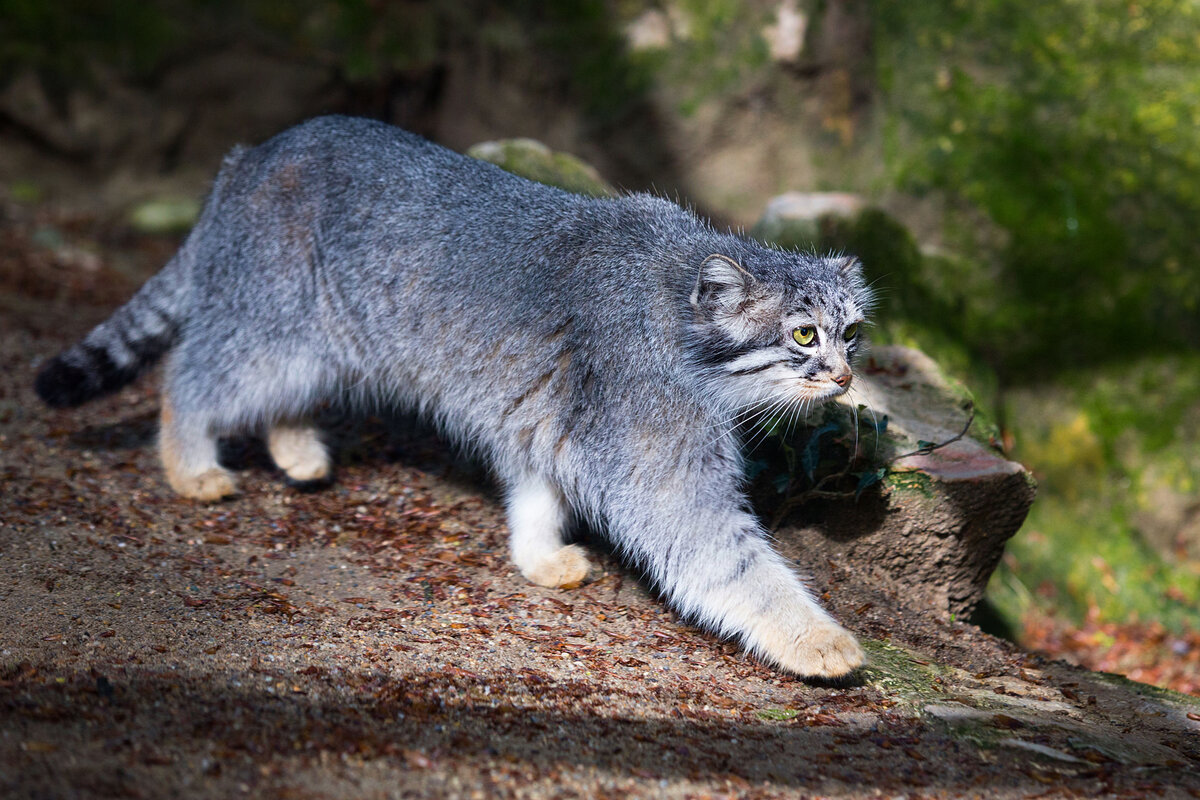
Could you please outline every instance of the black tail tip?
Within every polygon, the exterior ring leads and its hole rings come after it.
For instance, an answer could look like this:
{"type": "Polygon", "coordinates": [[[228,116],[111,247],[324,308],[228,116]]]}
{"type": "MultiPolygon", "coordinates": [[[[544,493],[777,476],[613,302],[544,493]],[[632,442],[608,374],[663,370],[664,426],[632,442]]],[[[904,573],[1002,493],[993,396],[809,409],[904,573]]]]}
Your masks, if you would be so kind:
{"type": "Polygon", "coordinates": [[[61,358],[55,357],[41,370],[36,379],[34,388],[39,397],[51,408],[68,408],[80,405],[93,397],[95,393],[90,388],[89,376],[84,370],[65,362],[61,358]]]}

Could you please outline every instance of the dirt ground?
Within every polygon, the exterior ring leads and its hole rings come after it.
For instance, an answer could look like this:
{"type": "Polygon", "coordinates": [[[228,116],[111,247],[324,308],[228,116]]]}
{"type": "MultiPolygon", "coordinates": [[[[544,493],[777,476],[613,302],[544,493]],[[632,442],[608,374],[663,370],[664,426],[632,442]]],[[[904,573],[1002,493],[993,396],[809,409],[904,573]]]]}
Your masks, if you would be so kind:
{"type": "Polygon", "coordinates": [[[30,387],[38,364],[87,330],[137,283],[116,266],[164,256],[154,245],[137,257],[102,251],[99,266],[84,254],[31,255],[12,226],[0,230],[0,770],[0,795],[7,798],[192,797],[340,798],[447,797],[1200,797],[1200,704],[1028,654],[959,621],[912,608],[833,563],[804,564],[831,610],[867,641],[872,666],[840,685],[818,685],[779,674],[677,619],[611,556],[599,554],[597,574],[579,590],[557,591],[528,585],[507,561],[503,516],[482,470],[456,459],[432,433],[406,421],[332,418],[339,465],[333,486],[306,494],[285,486],[256,441],[232,442],[227,457],[240,473],[242,496],[214,506],[180,500],[167,489],[153,454],[158,402],[153,377],[79,410],[56,412],[40,407],[30,387]]]}

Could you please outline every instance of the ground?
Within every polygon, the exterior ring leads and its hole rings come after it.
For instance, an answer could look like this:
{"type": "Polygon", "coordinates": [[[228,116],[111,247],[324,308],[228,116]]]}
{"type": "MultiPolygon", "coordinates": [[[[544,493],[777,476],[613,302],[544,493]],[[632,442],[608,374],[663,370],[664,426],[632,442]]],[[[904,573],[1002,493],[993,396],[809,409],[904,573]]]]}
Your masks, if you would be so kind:
{"type": "Polygon", "coordinates": [[[958,621],[872,587],[836,563],[801,564],[834,614],[866,641],[871,666],[843,684],[816,684],[780,674],[675,617],[628,568],[602,552],[592,581],[575,590],[548,590],[526,583],[507,559],[503,516],[486,475],[410,420],[330,418],[339,462],[333,485],[311,493],[286,487],[255,441],[231,442],[227,458],[239,470],[241,497],[211,506],[173,496],[155,463],[156,375],[82,409],[55,412],[40,406],[31,389],[37,365],[100,321],[170,249],[100,236],[98,253],[33,247],[43,228],[11,222],[0,230],[0,691],[0,795],[13,798],[162,797],[374,798],[379,797],[931,797],[1200,796],[1200,708],[1194,700],[1040,658],[958,621]]]}

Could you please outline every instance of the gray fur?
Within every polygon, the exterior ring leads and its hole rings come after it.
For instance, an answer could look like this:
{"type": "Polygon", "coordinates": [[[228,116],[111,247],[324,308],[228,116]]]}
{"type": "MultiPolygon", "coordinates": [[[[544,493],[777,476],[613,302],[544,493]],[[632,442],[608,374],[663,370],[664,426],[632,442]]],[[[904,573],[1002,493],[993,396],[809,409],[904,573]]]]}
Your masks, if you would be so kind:
{"type": "Polygon", "coordinates": [[[842,675],[863,661],[855,642],[818,607],[746,509],[737,420],[750,411],[796,412],[842,392],[831,379],[852,360],[860,340],[842,341],[845,326],[861,320],[871,302],[856,261],[784,252],[715,229],[668,201],[644,195],[594,200],[530,182],[388,126],[367,120],[329,117],[310,121],[227,159],[202,215],[179,254],[135,298],[59,360],[86,366],[86,349],[103,349],[132,378],[139,358],[124,342],[139,331],[171,348],[165,375],[165,458],[196,472],[216,467],[211,442],[219,435],[303,423],[320,403],[333,398],[417,409],[486,457],[509,490],[514,554],[526,575],[555,586],[575,579],[535,577],[530,566],[564,554],[561,525],[572,511],[600,523],[624,555],[643,566],[677,610],[791,671],[815,675],[842,675]],[[820,340],[808,349],[797,345],[791,332],[802,324],[817,325],[820,340]]]}

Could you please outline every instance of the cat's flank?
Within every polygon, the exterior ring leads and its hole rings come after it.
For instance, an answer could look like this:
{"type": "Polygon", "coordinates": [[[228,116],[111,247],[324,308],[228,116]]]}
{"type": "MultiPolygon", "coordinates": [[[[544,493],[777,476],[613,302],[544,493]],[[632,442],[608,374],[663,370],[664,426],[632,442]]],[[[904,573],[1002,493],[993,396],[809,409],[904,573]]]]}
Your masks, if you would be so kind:
{"type": "Polygon", "coordinates": [[[217,462],[216,438],[233,433],[263,433],[275,463],[294,481],[323,480],[330,472],[330,455],[309,419],[318,406],[331,399],[420,410],[453,436],[485,455],[506,488],[512,559],[526,578],[543,586],[570,587],[586,579],[590,564],[582,548],[564,542],[565,527],[578,515],[597,522],[623,555],[645,569],[674,608],[697,624],[734,638],[767,661],[799,675],[831,677],[848,673],[865,661],[857,641],[820,607],[786,561],[772,549],[744,494],[738,422],[758,412],[798,413],[847,391],[869,297],[856,261],[784,252],[720,231],[668,201],[643,195],[594,200],[533,183],[378,122],[328,116],[299,125],[252,149],[237,149],[225,160],[197,225],[174,258],[113,316],[44,367],[35,386],[48,405],[69,407],[118,388],[166,353],[159,449],[170,486],[186,497],[212,501],[237,491],[233,476],[217,462]]]}

